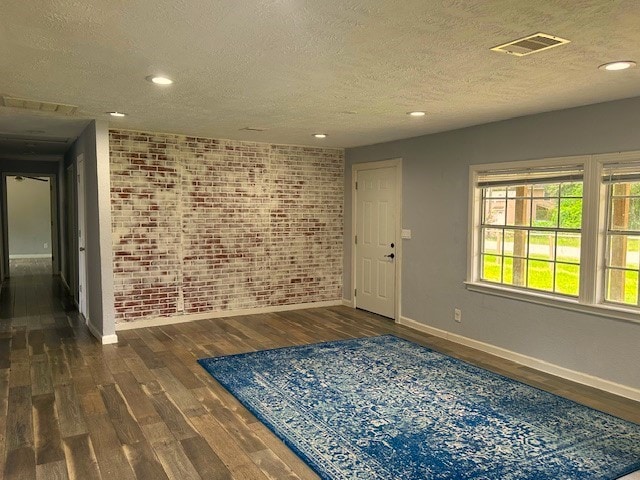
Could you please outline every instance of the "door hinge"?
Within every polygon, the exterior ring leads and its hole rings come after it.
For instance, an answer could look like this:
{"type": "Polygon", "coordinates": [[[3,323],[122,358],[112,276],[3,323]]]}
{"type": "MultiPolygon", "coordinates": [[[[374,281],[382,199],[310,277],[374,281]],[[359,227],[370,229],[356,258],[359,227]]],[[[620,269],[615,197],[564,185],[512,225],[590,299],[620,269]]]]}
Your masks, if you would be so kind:
{"type": "Polygon", "coordinates": [[[355,185],[355,190],[358,190],[358,183],[356,180],[355,185]]]}
{"type": "Polygon", "coordinates": [[[354,297],[357,296],[357,289],[354,289],[354,297]]]}
{"type": "Polygon", "coordinates": [[[357,243],[357,235],[355,235],[355,243],[357,246],[358,241],[357,243]]]}

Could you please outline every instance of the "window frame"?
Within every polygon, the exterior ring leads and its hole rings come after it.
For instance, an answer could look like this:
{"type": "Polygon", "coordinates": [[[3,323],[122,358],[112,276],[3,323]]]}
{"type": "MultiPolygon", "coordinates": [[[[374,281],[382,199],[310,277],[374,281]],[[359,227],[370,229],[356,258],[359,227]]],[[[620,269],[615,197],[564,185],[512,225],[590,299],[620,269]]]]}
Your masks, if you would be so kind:
{"type": "Polygon", "coordinates": [[[558,157],[518,161],[470,165],[469,172],[467,267],[466,288],[471,291],[504,297],[564,309],[603,316],[632,322],[640,323],[640,306],[610,303],[605,300],[605,255],[607,235],[608,203],[607,185],[601,177],[605,165],[612,164],[636,163],[640,161],[640,151],[604,154],[558,157]],[[583,170],[583,192],[579,286],[578,296],[574,297],[525,287],[518,287],[481,280],[482,232],[482,187],[477,185],[479,173],[494,170],[523,170],[541,168],[556,168],[580,165],[583,170]]]}

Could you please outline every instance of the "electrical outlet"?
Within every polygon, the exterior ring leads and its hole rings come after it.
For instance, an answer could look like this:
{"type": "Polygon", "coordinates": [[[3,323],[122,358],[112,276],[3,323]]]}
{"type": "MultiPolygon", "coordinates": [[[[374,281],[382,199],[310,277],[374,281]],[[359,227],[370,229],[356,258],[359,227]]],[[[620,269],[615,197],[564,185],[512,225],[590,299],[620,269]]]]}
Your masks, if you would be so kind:
{"type": "Polygon", "coordinates": [[[461,313],[461,309],[455,308],[454,311],[454,320],[459,323],[461,322],[462,315],[461,313]]]}

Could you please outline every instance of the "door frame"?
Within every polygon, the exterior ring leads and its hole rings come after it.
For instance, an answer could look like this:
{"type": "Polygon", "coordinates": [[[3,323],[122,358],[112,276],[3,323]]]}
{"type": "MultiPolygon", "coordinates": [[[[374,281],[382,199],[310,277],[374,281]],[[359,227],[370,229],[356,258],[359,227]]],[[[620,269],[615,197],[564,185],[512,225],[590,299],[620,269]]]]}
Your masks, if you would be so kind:
{"type": "Polygon", "coordinates": [[[88,315],[89,302],[87,288],[88,280],[86,242],[87,236],[86,223],[86,206],[85,202],[86,192],[85,169],[85,161],[84,154],[80,153],[76,158],[75,163],[76,196],[77,200],[75,231],[76,243],[75,241],[78,275],[78,310],[85,319],[88,324],[89,320],[88,315]],[[80,254],[82,248],[84,255],[80,254]],[[80,235],[83,239],[80,243],[80,235]]]}
{"type": "MultiPolygon", "coordinates": [[[[351,239],[352,250],[351,275],[352,291],[355,291],[357,283],[357,261],[356,263],[357,246],[355,242],[357,231],[357,195],[356,184],[359,171],[394,167],[396,171],[396,200],[395,213],[396,223],[395,227],[396,235],[396,247],[394,307],[394,322],[398,323],[401,316],[401,284],[402,258],[403,244],[401,236],[402,226],[402,158],[395,158],[386,160],[352,164],[352,180],[351,193],[352,203],[351,210],[352,214],[351,239]]],[[[353,308],[357,308],[357,295],[352,294],[353,302],[353,308]]]]}
{"type": "Polygon", "coordinates": [[[49,197],[50,205],[50,240],[52,260],[51,266],[52,270],[52,275],[59,275],[61,266],[60,259],[60,248],[58,224],[59,220],[58,216],[59,210],[57,190],[58,190],[57,180],[57,174],[53,173],[16,172],[12,171],[2,172],[2,212],[3,260],[4,274],[5,278],[10,278],[9,242],[7,177],[18,176],[45,177],[49,178],[50,193],[49,197]]]}

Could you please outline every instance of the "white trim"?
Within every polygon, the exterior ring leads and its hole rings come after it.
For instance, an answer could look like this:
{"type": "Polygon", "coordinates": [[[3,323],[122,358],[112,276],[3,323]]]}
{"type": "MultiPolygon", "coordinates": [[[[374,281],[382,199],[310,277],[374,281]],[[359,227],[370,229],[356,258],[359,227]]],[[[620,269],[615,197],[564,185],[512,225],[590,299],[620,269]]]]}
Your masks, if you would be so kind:
{"type": "Polygon", "coordinates": [[[52,258],[52,254],[13,254],[9,255],[10,260],[11,259],[15,259],[46,258],[52,258]]]}
{"type": "Polygon", "coordinates": [[[101,335],[96,327],[91,323],[87,321],[87,326],[94,337],[100,341],[102,345],[110,344],[114,344],[118,343],[118,339],[116,334],[106,335],[101,335]]]}
{"type": "Polygon", "coordinates": [[[545,361],[460,335],[436,328],[406,317],[401,317],[397,323],[413,329],[497,356],[540,371],[617,395],[640,402],[640,389],[617,383],[595,376],[565,368],[545,361]]]}
{"type": "Polygon", "coordinates": [[[343,298],[342,301],[342,305],[345,306],[354,308],[353,307],[353,301],[349,299],[343,298]]]}
{"type": "MultiPolygon", "coordinates": [[[[356,184],[358,171],[395,167],[396,171],[396,256],[395,283],[395,295],[394,318],[397,319],[401,317],[401,300],[402,258],[403,242],[401,232],[403,227],[402,218],[402,214],[403,210],[402,205],[402,177],[403,173],[402,164],[402,158],[395,158],[386,160],[352,164],[351,209],[352,222],[351,229],[351,243],[352,247],[351,262],[351,284],[352,291],[356,288],[357,282],[357,274],[355,237],[357,233],[357,218],[356,211],[357,201],[356,184]]],[[[353,296],[349,306],[357,308],[357,296],[353,296]]]]}
{"type": "Polygon", "coordinates": [[[215,311],[192,314],[176,315],[168,317],[156,317],[136,321],[115,323],[115,331],[135,329],[175,324],[201,320],[238,316],[271,313],[295,310],[326,307],[339,306],[343,305],[343,300],[327,301],[275,306],[245,309],[222,311],[215,311]]]}

